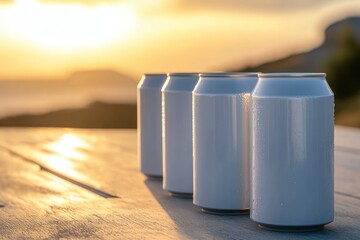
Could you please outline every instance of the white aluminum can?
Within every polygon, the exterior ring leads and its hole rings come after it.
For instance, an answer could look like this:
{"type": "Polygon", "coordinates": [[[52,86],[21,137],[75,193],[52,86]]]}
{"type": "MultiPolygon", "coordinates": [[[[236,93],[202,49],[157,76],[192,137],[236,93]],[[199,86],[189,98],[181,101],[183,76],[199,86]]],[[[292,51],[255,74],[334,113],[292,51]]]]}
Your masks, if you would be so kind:
{"type": "Polygon", "coordinates": [[[251,219],[264,228],[272,230],[291,231],[306,231],[320,228],[334,220],[334,96],[325,79],[325,73],[270,73],[268,74],[259,74],[259,81],[253,92],[251,99],[252,115],[252,129],[251,194],[251,219]]]}
{"type": "Polygon", "coordinates": [[[248,213],[250,205],[249,203],[250,199],[250,135],[249,129],[250,115],[250,95],[256,84],[258,79],[257,73],[208,73],[200,74],[200,80],[193,92],[193,122],[194,140],[193,144],[194,152],[194,204],[202,208],[203,212],[219,214],[237,214],[248,213]]]}
{"type": "Polygon", "coordinates": [[[144,74],[137,87],[137,115],[138,137],[138,154],[141,172],[150,177],[162,177],[162,137],[161,114],[161,89],[167,77],[167,74],[144,74]]]}
{"type": "Polygon", "coordinates": [[[192,197],[193,191],[193,159],[192,136],[192,92],[199,79],[198,73],[170,73],[162,89],[162,105],[163,143],[163,188],[174,196],[185,197],[192,197]]]}

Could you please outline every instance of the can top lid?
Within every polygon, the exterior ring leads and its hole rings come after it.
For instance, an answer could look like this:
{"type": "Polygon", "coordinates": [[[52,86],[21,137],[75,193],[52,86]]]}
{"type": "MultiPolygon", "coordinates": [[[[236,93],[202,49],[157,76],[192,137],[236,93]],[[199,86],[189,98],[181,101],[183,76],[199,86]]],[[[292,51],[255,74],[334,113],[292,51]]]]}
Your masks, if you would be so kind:
{"type": "Polygon", "coordinates": [[[207,73],[199,73],[200,77],[258,77],[259,72],[209,72],[207,73]]]}
{"type": "Polygon", "coordinates": [[[144,73],[145,76],[165,76],[168,74],[166,73],[144,73]]]}
{"type": "Polygon", "coordinates": [[[195,72],[176,72],[172,73],[169,73],[166,75],[171,76],[183,76],[181,77],[186,76],[191,77],[195,76],[199,76],[199,73],[195,72]]]}
{"type": "Polygon", "coordinates": [[[259,77],[262,78],[315,78],[321,78],[326,77],[326,74],[324,73],[315,73],[297,72],[280,72],[278,73],[259,73],[259,77]]]}

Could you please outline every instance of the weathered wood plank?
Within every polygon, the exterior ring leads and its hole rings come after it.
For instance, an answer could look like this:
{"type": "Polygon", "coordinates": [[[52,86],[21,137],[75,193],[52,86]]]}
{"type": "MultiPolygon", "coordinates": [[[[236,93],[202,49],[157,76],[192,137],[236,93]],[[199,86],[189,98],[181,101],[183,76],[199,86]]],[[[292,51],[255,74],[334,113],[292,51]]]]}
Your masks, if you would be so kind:
{"type": "MultiPolygon", "coordinates": [[[[335,198],[336,218],[334,223],[328,225],[324,230],[311,233],[279,233],[262,230],[246,216],[219,216],[204,214],[187,199],[173,198],[162,190],[161,181],[146,178],[139,172],[136,150],[136,132],[132,130],[85,130],[63,129],[1,129],[0,135],[0,167],[2,174],[0,178],[0,202],[6,206],[0,209],[0,237],[12,239],[20,238],[37,239],[80,238],[87,239],[108,238],[121,239],[279,239],[359,239],[360,232],[360,155],[353,151],[335,150],[335,198]],[[71,178],[105,192],[118,196],[120,198],[105,198],[48,172],[40,170],[34,162],[47,167],[71,178]],[[30,162],[9,153],[6,148],[34,161],[30,162]],[[64,136],[67,136],[68,144],[62,143],[64,136]]],[[[360,140],[360,132],[337,127],[336,134],[336,145],[357,149],[357,144],[349,143],[348,138],[355,142],[360,140]]]]}
{"type": "Polygon", "coordinates": [[[336,150],[345,151],[349,151],[353,152],[358,155],[360,155],[360,142],[359,138],[360,134],[360,129],[351,127],[337,126],[336,125],[335,132],[335,146],[336,150]]]}

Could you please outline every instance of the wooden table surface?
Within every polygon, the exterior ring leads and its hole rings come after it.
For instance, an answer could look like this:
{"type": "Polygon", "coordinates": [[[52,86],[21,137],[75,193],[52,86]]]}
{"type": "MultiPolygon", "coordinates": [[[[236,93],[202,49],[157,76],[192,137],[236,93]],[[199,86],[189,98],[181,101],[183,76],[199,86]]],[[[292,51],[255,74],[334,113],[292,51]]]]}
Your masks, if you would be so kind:
{"type": "Polygon", "coordinates": [[[308,233],[286,233],[272,232],[261,229],[246,216],[221,216],[205,214],[192,204],[192,200],[172,197],[162,190],[161,181],[148,179],[139,172],[136,149],[136,130],[91,130],[36,128],[0,128],[0,239],[7,239],[319,239],[360,239],[360,129],[336,127],[335,135],[335,221],[320,231],[308,233]]]}

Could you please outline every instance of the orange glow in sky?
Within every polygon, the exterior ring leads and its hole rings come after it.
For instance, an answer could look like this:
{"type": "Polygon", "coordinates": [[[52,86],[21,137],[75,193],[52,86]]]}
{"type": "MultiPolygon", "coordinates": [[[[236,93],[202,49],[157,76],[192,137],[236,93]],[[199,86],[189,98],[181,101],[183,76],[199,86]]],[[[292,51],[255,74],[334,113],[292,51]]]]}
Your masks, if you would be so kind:
{"type": "MultiPolygon", "coordinates": [[[[323,40],[325,28],[333,22],[349,16],[360,15],[360,4],[358,0],[327,1],[309,6],[289,9],[244,8],[235,0],[218,1],[217,7],[211,7],[207,1],[200,1],[195,4],[189,0],[123,0],[119,1],[95,0],[86,5],[80,0],[19,0],[0,5],[0,79],[63,79],[73,72],[78,70],[111,69],[131,75],[137,79],[145,72],[200,71],[218,71],[234,69],[262,63],[292,54],[309,50],[321,44],[323,40]]],[[[272,0],[278,4],[281,0],[272,0]]]]}

